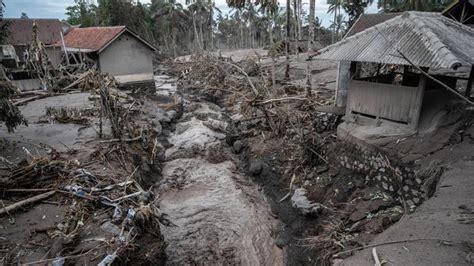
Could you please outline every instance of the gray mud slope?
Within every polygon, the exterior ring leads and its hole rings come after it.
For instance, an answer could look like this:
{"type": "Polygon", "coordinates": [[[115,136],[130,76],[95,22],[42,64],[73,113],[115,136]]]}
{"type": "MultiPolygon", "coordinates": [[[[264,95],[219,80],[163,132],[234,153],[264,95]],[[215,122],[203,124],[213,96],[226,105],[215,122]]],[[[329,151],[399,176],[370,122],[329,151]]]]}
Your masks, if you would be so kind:
{"type": "Polygon", "coordinates": [[[256,185],[249,181],[248,177],[243,176],[234,162],[229,148],[225,146],[223,139],[227,124],[223,116],[223,110],[216,105],[208,102],[191,102],[184,100],[184,113],[175,126],[175,131],[170,134],[168,141],[172,146],[166,150],[163,166],[163,178],[157,190],[160,195],[160,206],[164,212],[169,214],[169,218],[177,227],[163,227],[162,231],[167,245],[168,265],[214,265],[230,264],[253,265],[284,265],[283,251],[277,247],[274,234],[277,222],[270,213],[268,204],[256,185]]]}

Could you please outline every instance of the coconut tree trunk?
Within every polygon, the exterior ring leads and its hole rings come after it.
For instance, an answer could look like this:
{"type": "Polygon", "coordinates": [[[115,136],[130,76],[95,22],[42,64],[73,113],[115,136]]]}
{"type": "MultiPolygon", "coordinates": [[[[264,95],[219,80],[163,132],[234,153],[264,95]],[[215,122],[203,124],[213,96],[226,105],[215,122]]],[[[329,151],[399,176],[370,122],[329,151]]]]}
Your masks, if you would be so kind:
{"type": "Polygon", "coordinates": [[[215,7],[214,1],[211,1],[210,10],[209,10],[210,28],[210,49],[213,50],[214,50],[215,46],[214,45],[214,38],[213,25],[214,5],[215,7]]]}
{"type": "Polygon", "coordinates": [[[177,36],[176,31],[175,29],[172,30],[173,46],[173,50],[174,58],[177,58],[176,45],[177,45],[176,36],[177,36]]]}
{"type": "Polygon", "coordinates": [[[290,52],[290,41],[291,27],[290,23],[291,17],[290,11],[291,7],[291,2],[290,0],[286,0],[287,15],[286,28],[286,63],[285,76],[285,80],[289,81],[290,79],[290,60],[289,56],[290,52]]]}
{"type": "Polygon", "coordinates": [[[303,15],[302,0],[298,0],[298,11],[299,9],[298,15],[299,13],[298,20],[298,39],[301,40],[302,38],[302,22],[304,18],[302,17],[303,15]]]}
{"type": "Polygon", "coordinates": [[[206,50],[206,48],[204,40],[203,28],[202,21],[200,21],[199,26],[199,33],[200,37],[201,47],[203,50],[206,50]]]}
{"type": "Polygon", "coordinates": [[[193,11],[192,17],[194,32],[194,36],[195,34],[194,38],[198,49],[201,50],[202,48],[199,37],[199,32],[198,34],[196,22],[195,14],[193,11]]]}
{"type": "MultiPolygon", "coordinates": [[[[272,88],[273,92],[275,90],[276,82],[275,65],[275,61],[276,61],[272,53],[271,59],[272,61],[271,66],[271,70],[272,88]]],[[[274,47],[273,34],[273,25],[272,21],[270,21],[268,29],[269,33],[270,49],[273,49],[274,47]]],[[[269,16],[271,16],[271,14],[269,11],[269,16]]]]}
{"type": "Polygon", "coordinates": [[[335,31],[337,15],[337,8],[334,12],[334,17],[333,24],[334,26],[332,34],[332,43],[335,43],[335,31]]]}
{"type": "Polygon", "coordinates": [[[241,49],[245,48],[244,47],[244,34],[242,21],[240,19],[239,25],[240,29],[241,41],[240,39],[241,43],[241,49]]]}
{"type": "MultiPolygon", "coordinates": [[[[307,50],[308,58],[309,60],[311,55],[314,39],[314,27],[315,5],[315,0],[310,0],[310,7],[309,18],[308,23],[309,21],[308,34],[308,48],[307,50]]],[[[312,93],[312,86],[311,65],[311,61],[307,60],[306,78],[307,92],[307,97],[311,97],[312,93]]]]}
{"type": "Polygon", "coordinates": [[[293,0],[293,6],[295,22],[294,29],[294,34],[295,46],[296,50],[297,58],[299,58],[299,47],[298,30],[298,26],[299,22],[298,15],[298,9],[297,4],[298,0],[293,0]]]}

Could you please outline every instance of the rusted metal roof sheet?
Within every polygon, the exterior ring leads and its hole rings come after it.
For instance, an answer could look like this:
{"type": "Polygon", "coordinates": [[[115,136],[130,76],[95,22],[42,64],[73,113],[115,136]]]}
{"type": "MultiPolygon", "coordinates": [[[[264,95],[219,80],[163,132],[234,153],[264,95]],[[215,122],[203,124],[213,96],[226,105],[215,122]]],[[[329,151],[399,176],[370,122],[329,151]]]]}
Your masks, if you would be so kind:
{"type": "Polygon", "coordinates": [[[364,30],[379,24],[393,18],[402,14],[403,13],[397,13],[393,12],[395,13],[384,13],[370,14],[366,14],[362,16],[360,16],[354,24],[346,34],[345,37],[349,37],[364,30]]]}
{"type": "Polygon", "coordinates": [[[474,29],[461,24],[445,17],[438,13],[414,12],[406,12],[401,15],[344,39],[339,42],[320,50],[320,54],[316,58],[333,60],[367,62],[391,64],[409,65],[408,61],[401,56],[400,52],[416,65],[421,67],[440,68],[455,68],[474,64],[474,29]]]}
{"type": "MultiPolygon", "coordinates": [[[[117,26],[113,27],[99,27],[77,28],[73,28],[64,38],[64,42],[67,49],[72,50],[82,50],[86,52],[99,52],[99,53],[103,50],[123,33],[127,32],[131,34],[153,50],[157,50],[154,46],[147,42],[131,31],[124,26],[117,26]]],[[[61,40],[60,40],[53,45],[57,46],[62,46],[61,40]]]]}
{"type": "Polygon", "coordinates": [[[33,38],[33,23],[36,22],[38,29],[38,34],[40,41],[46,44],[51,44],[59,40],[61,32],[66,33],[71,27],[70,25],[57,19],[17,19],[7,18],[2,21],[2,24],[6,22],[10,23],[9,28],[8,44],[15,45],[26,45],[31,43],[33,38]]]}

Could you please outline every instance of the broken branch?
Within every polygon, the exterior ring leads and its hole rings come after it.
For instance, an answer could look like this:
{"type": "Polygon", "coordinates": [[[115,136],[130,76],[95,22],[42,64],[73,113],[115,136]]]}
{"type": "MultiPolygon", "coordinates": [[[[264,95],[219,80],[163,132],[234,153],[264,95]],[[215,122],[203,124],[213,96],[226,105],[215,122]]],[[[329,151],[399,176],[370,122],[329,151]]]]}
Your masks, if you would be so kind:
{"type": "Polygon", "coordinates": [[[57,191],[51,191],[26,199],[8,206],[0,210],[0,216],[15,210],[26,205],[40,201],[49,197],[53,195],[57,191]]]}

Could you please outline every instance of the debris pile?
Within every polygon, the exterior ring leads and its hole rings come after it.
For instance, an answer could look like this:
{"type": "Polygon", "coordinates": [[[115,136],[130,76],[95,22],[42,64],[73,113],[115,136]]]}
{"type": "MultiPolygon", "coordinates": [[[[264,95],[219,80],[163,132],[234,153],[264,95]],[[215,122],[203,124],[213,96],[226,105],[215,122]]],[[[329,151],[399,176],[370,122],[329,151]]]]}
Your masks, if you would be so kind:
{"type": "Polygon", "coordinates": [[[248,172],[257,178],[265,174],[264,165],[271,165],[291,185],[280,189],[289,193],[278,199],[279,202],[290,201],[292,206],[300,211],[302,215],[319,218],[321,223],[315,222],[314,228],[306,228],[299,245],[309,246],[317,251],[320,264],[329,264],[336,252],[366,243],[380,232],[399,219],[406,210],[400,201],[382,188],[375,187],[367,180],[365,175],[351,169],[342,167],[337,158],[344,155],[344,151],[333,148],[338,144],[334,131],[341,120],[340,114],[325,112],[319,107],[333,104],[333,92],[323,88],[323,83],[308,96],[306,86],[290,83],[272,86],[268,67],[250,63],[246,60],[234,63],[231,59],[204,54],[192,56],[188,62],[175,61],[170,63],[170,67],[179,77],[180,89],[197,93],[229,110],[231,123],[224,131],[227,143],[238,153],[245,147],[249,162],[248,172]]]}
{"type": "MultiPolygon", "coordinates": [[[[88,257],[91,263],[100,258],[110,263],[117,259],[124,262],[131,253],[136,249],[135,244],[145,232],[155,236],[156,245],[160,246],[164,251],[165,245],[160,234],[160,222],[170,226],[171,222],[166,219],[166,215],[160,212],[154,194],[145,190],[131,177],[121,181],[109,176],[94,175],[86,169],[77,161],[69,161],[58,154],[54,154],[47,158],[34,158],[29,162],[24,161],[12,169],[9,174],[0,180],[3,195],[7,198],[3,202],[4,206],[0,211],[0,215],[6,215],[10,217],[11,223],[15,222],[12,214],[28,205],[37,204],[47,199],[55,204],[66,207],[64,219],[55,226],[45,230],[46,234],[53,239],[49,256],[51,259],[41,260],[34,263],[68,263],[82,261],[88,257]],[[99,234],[99,238],[90,235],[99,234]],[[93,254],[96,259],[88,256],[93,254]],[[17,201],[27,195],[27,198],[17,201]],[[31,193],[37,195],[30,197],[31,193]]],[[[20,253],[23,248],[10,241],[2,241],[2,250],[8,249],[10,254],[20,253]]],[[[17,258],[12,257],[3,263],[14,263],[17,258]]],[[[161,257],[152,259],[165,259],[161,257]]]]}
{"type": "Polygon", "coordinates": [[[0,208],[0,226],[5,233],[0,239],[1,261],[5,264],[17,263],[62,265],[75,263],[109,265],[113,263],[126,263],[130,261],[146,263],[162,263],[166,260],[165,251],[166,246],[160,231],[160,224],[174,226],[160,210],[156,196],[151,189],[161,172],[157,158],[158,154],[164,150],[157,138],[161,133],[154,130],[147,119],[139,110],[146,99],[132,97],[119,90],[114,79],[92,69],[85,72],[69,84],[66,90],[72,98],[76,89],[90,92],[89,100],[93,101],[94,107],[88,109],[46,106],[46,114],[38,123],[50,122],[64,124],[78,124],[82,126],[97,128],[98,139],[92,140],[90,148],[77,150],[66,146],[67,152],[60,152],[50,149],[47,155],[34,155],[37,151],[22,147],[26,158],[17,163],[1,157],[2,161],[0,184],[1,189],[0,208]],[[19,234],[16,228],[23,228],[27,234],[19,234]]]}

